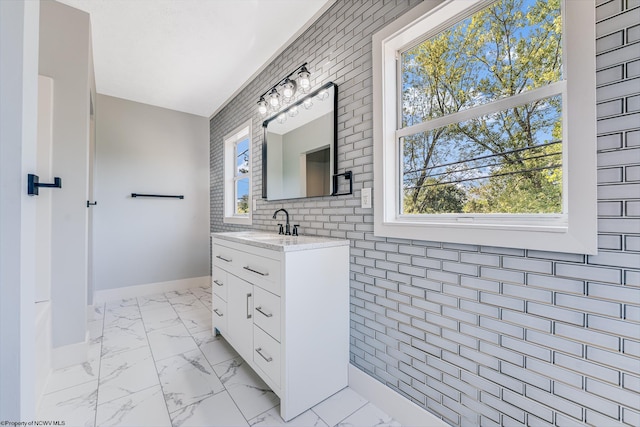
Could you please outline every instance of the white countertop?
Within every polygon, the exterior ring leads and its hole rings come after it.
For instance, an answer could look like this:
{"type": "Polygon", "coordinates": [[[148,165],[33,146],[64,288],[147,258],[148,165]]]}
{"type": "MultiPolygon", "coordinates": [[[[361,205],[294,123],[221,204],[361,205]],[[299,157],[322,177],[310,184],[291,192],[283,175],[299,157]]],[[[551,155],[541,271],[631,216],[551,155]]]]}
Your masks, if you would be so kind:
{"type": "Polygon", "coordinates": [[[339,246],[348,246],[350,241],[346,240],[319,236],[309,236],[305,235],[299,236],[282,235],[261,231],[243,231],[241,232],[223,232],[211,233],[212,237],[230,241],[278,251],[297,251],[339,246]]]}

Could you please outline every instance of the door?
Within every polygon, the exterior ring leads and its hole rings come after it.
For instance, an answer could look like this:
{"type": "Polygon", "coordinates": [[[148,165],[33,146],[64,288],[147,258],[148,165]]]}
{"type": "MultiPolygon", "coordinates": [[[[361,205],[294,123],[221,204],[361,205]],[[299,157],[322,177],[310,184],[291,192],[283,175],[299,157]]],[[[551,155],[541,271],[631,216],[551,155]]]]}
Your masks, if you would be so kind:
{"type": "Polygon", "coordinates": [[[253,340],[253,285],[229,273],[227,279],[229,286],[228,291],[228,303],[227,307],[228,317],[228,339],[233,345],[237,352],[246,360],[252,360],[253,340]]]}

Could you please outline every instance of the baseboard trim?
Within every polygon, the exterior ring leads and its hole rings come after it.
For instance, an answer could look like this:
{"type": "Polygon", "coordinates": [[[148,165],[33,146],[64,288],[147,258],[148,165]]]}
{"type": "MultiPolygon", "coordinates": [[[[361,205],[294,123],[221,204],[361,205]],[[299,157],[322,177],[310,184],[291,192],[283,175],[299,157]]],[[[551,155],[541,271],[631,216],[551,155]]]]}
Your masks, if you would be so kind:
{"type": "Polygon", "coordinates": [[[351,364],[349,366],[349,387],[361,395],[372,403],[377,407],[392,417],[403,426],[408,427],[449,427],[451,426],[432,414],[370,376],[351,364]]]}
{"type": "Polygon", "coordinates": [[[96,291],[94,295],[94,305],[116,300],[139,297],[160,293],[173,291],[184,290],[195,287],[201,287],[210,286],[211,280],[210,276],[197,277],[161,282],[138,285],[96,291]]]}
{"type": "Polygon", "coordinates": [[[88,360],[88,354],[89,344],[88,331],[85,340],[81,342],[53,348],[51,354],[51,366],[53,370],[65,368],[74,365],[83,363],[88,360]]]}

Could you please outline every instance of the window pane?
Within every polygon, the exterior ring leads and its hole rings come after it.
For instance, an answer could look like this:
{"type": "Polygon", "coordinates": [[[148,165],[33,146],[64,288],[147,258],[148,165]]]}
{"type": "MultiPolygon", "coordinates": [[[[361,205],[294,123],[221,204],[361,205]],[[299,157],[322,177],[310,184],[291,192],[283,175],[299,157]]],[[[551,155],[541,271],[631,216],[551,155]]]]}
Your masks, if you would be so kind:
{"type": "Polygon", "coordinates": [[[249,172],[249,140],[245,139],[236,143],[236,176],[245,174],[249,172]]]}
{"type": "Polygon", "coordinates": [[[244,178],[236,181],[236,193],[235,202],[236,206],[235,213],[239,215],[245,215],[249,213],[249,178],[244,178]]]}
{"type": "Polygon", "coordinates": [[[428,39],[424,42],[402,53],[401,57],[402,91],[402,127],[408,127],[425,121],[484,104],[556,82],[562,79],[562,61],[561,36],[562,28],[560,0],[499,0],[462,21],[428,39]]]}
{"type": "Polygon", "coordinates": [[[480,117],[402,138],[401,145],[403,158],[402,173],[403,190],[402,213],[407,214],[461,213],[562,213],[562,97],[558,95],[480,117]]]}

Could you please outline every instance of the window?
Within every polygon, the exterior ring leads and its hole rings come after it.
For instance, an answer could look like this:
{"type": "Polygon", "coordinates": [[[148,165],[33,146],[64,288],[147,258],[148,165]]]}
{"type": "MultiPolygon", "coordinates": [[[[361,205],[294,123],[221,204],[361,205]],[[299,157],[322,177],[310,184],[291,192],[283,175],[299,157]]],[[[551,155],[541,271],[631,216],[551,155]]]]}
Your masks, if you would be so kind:
{"type": "Polygon", "coordinates": [[[238,128],[224,138],[224,147],[225,191],[224,208],[225,214],[224,219],[224,223],[241,224],[251,225],[251,196],[252,192],[251,181],[251,121],[238,128]]]}
{"type": "Polygon", "coordinates": [[[595,83],[594,5],[577,0],[450,0],[435,7],[426,1],[374,36],[374,226],[375,235],[449,242],[585,253],[596,252],[595,83]]]}

